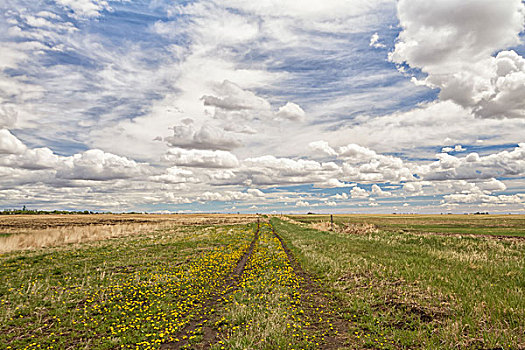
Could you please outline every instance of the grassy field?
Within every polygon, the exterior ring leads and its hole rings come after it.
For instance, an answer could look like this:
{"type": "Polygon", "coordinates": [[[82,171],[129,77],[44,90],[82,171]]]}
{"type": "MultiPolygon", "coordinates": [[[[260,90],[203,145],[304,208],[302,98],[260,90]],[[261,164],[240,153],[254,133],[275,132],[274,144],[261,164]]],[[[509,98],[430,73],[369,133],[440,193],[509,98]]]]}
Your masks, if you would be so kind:
{"type": "MultiPolygon", "coordinates": [[[[307,223],[297,224],[277,218],[262,219],[259,228],[256,223],[230,225],[216,217],[200,224],[179,222],[143,233],[30,249],[12,251],[0,257],[0,349],[182,349],[525,349],[525,240],[518,238],[494,238],[483,236],[433,235],[391,228],[353,234],[315,230],[308,225],[314,216],[294,218],[307,223]]],[[[479,227],[498,226],[498,218],[480,217],[479,227]]],[[[384,217],[362,217],[363,222],[381,223],[384,217]]],[[[463,223],[475,228],[477,216],[463,223]]],[[[438,225],[432,218],[417,224],[438,225]]]]}
{"type": "MultiPolygon", "coordinates": [[[[454,235],[434,235],[380,230],[369,234],[347,234],[335,232],[321,232],[308,227],[273,219],[274,224],[301,263],[313,274],[322,278],[324,285],[336,293],[346,314],[351,315],[353,320],[352,332],[361,337],[361,347],[471,349],[520,349],[525,347],[525,240],[509,238],[502,239],[480,236],[459,237],[454,235]]],[[[391,222],[383,218],[371,217],[369,222],[382,224],[391,222]]],[[[484,216],[480,225],[495,226],[497,222],[489,223],[484,216]]],[[[351,216],[352,221],[365,220],[351,216]]],[[[468,233],[473,233],[477,230],[472,227],[468,233]]],[[[474,226],[475,222],[469,220],[469,225],[474,226]]],[[[349,217],[337,217],[338,221],[349,217]]]]}
{"type": "MultiPolygon", "coordinates": [[[[518,236],[525,237],[525,215],[405,215],[401,214],[391,215],[363,215],[356,214],[352,215],[333,215],[335,224],[348,223],[354,223],[359,224],[364,223],[373,224],[383,231],[392,231],[397,232],[401,231],[410,232],[471,235],[469,234],[484,235],[509,236],[518,236]]],[[[330,215],[293,215],[288,217],[300,222],[307,223],[325,221],[330,221],[330,215]]]]}

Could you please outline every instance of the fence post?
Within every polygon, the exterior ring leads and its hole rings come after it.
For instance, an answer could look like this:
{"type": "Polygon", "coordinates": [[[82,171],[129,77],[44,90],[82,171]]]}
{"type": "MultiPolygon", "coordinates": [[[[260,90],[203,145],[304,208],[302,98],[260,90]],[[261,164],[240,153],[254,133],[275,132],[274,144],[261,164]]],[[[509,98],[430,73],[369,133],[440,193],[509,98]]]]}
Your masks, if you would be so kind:
{"type": "Polygon", "coordinates": [[[330,217],[331,223],[331,231],[334,231],[334,225],[333,216],[331,213],[330,217]]]}

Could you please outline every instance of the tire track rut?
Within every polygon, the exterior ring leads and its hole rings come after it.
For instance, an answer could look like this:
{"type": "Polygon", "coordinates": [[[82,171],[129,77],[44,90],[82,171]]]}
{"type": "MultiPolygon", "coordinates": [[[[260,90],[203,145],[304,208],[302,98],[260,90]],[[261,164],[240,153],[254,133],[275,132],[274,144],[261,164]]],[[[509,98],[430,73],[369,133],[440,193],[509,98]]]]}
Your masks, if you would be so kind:
{"type": "Polygon", "coordinates": [[[328,297],[315,281],[310,274],[303,269],[280,235],[275,231],[274,226],[270,224],[272,232],[279,241],[295,273],[300,279],[302,293],[305,297],[305,302],[302,308],[306,310],[307,315],[311,321],[311,331],[321,331],[326,330],[327,324],[320,321],[320,310],[322,314],[329,322],[330,334],[324,335],[324,342],[321,349],[327,350],[344,349],[351,347],[349,335],[349,321],[345,319],[334,311],[338,308],[337,301],[333,298],[328,297]]]}
{"type": "Polygon", "coordinates": [[[247,250],[238,262],[235,268],[227,278],[223,289],[214,293],[206,300],[201,308],[202,312],[200,316],[191,320],[176,336],[181,341],[175,342],[169,342],[161,345],[160,349],[166,350],[170,349],[177,350],[186,347],[190,342],[189,334],[193,334],[198,328],[202,329],[203,338],[200,343],[200,346],[196,345],[195,349],[204,349],[209,348],[211,344],[217,336],[217,331],[208,324],[216,306],[220,305],[221,300],[232,293],[236,290],[241,276],[245,269],[246,265],[252,254],[259,237],[259,223],[258,221],[256,231],[250,245],[247,250]]]}

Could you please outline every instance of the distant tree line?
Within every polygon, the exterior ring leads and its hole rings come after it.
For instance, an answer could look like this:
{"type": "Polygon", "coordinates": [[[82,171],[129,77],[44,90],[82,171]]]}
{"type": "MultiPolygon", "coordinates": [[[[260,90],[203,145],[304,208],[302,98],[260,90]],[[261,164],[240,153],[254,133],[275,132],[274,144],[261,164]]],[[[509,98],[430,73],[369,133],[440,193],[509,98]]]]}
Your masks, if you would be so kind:
{"type": "Polygon", "coordinates": [[[22,215],[20,214],[29,215],[41,215],[62,214],[99,214],[96,212],[86,210],[82,211],[78,211],[56,210],[33,210],[24,208],[22,209],[5,209],[2,211],[0,211],[0,215],[22,215]]]}
{"type": "MultiPolygon", "coordinates": [[[[112,212],[101,212],[86,210],[81,211],[59,210],[38,210],[28,209],[24,205],[22,209],[5,209],[0,211],[0,215],[41,215],[64,214],[79,215],[102,214],[115,214],[112,212]]],[[[123,214],[147,214],[144,212],[140,212],[130,211],[132,212],[120,213],[123,214]]]]}

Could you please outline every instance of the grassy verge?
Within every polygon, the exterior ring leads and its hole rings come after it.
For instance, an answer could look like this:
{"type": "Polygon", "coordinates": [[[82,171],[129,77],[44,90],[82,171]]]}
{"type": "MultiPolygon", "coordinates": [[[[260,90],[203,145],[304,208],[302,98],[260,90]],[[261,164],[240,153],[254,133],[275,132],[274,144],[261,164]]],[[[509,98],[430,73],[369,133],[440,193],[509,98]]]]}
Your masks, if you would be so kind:
{"type": "Polygon", "coordinates": [[[407,233],[381,232],[364,235],[352,235],[318,231],[275,219],[271,221],[305,269],[322,278],[328,288],[332,288],[340,298],[347,316],[353,320],[351,330],[361,342],[360,348],[458,348],[477,349],[495,348],[514,349],[525,348],[525,257],[525,243],[520,240],[498,240],[482,237],[465,237],[425,235],[407,233]]]}

